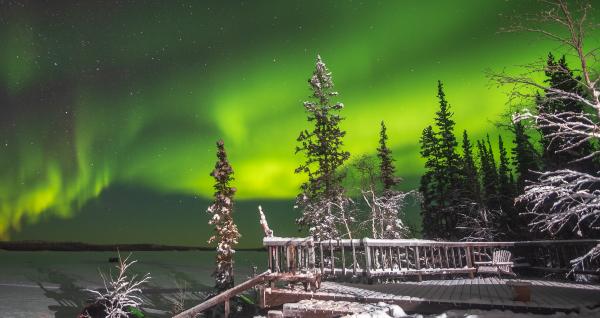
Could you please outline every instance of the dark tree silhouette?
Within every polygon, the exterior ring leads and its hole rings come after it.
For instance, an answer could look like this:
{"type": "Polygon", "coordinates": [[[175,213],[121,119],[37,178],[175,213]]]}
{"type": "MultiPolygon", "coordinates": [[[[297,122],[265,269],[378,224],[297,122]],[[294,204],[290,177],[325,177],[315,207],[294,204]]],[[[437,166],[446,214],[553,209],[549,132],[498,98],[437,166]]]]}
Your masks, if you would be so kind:
{"type": "Polygon", "coordinates": [[[513,127],[514,135],[512,152],[513,164],[517,172],[516,189],[517,194],[522,194],[527,183],[536,179],[535,172],[540,170],[539,155],[530,141],[529,137],[522,122],[514,122],[513,127]]]}
{"type": "Polygon", "coordinates": [[[462,152],[462,160],[461,173],[463,177],[463,187],[465,192],[464,197],[475,203],[481,203],[481,193],[479,177],[476,164],[473,155],[472,146],[466,130],[463,131],[462,152]]]}
{"type": "Polygon", "coordinates": [[[396,185],[400,183],[400,179],[395,174],[395,168],[393,164],[394,160],[392,156],[391,151],[387,146],[387,140],[388,138],[384,121],[381,121],[381,128],[380,133],[379,146],[377,149],[377,155],[380,160],[380,176],[384,191],[386,190],[390,190],[396,185]]]}
{"type": "Polygon", "coordinates": [[[437,208],[437,180],[440,174],[440,168],[438,162],[438,158],[437,139],[431,125],[424,129],[420,140],[421,148],[421,156],[426,159],[425,166],[426,171],[421,178],[419,191],[420,191],[423,199],[421,204],[422,224],[423,237],[435,237],[441,230],[438,217],[439,210],[437,208]]]}
{"type": "Polygon", "coordinates": [[[424,201],[422,207],[423,221],[423,231],[425,236],[432,238],[455,239],[461,236],[457,228],[458,210],[464,208],[463,191],[460,187],[462,183],[461,170],[461,157],[455,152],[458,144],[454,135],[454,123],[450,106],[446,100],[442,82],[438,80],[438,91],[439,109],[436,113],[435,123],[438,131],[434,131],[430,126],[424,130],[421,140],[421,154],[426,160],[426,172],[421,181],[421,189],[424,201]]]}
{"type": "MultiPolygon", "coordinates": [[[[545,170],[554,170],[560,168],[569,168],[580,171],[596,173],[596,168],[592,159],[589,155],[594,151],[592,144],[586,141],[574,147],[570,147],[569,151],[560,151],[564,146],[565,141],[561,138],[553,138],[558,130],[556,127],[538,127],[542,137],[540,141],[543,148],[542,158],[545,170]],[[587,158],[582,161],[581,158],[587,158]]],[[[545,82],[549,87],[580,96],[583,95],[583,91],[579,84],[582,78],[574,76],[572,71],[567,64],[564,54],[557,62],[551,52],[547,58],[545,72],[546,78],[545,82]]],[[[536,98],[537,112],[541,114],[549,114],[571,112],[569,113],[582,114],[584,111],[584,105],[578,101],[566,99],[556,99],[548,98],[548,94],[553,94],[547,91],[545,96],[537,95],[536,98]]]]}
{"type": "Polygon", "coordinates": [[[490,210],[495,210],[499,209],[498,192],[498,177],[492,148],[487,135],[487,139],[478,141],[478,152],[480,164],[480,171],[482,186],[482,200],[485,206],[490,210]]]}

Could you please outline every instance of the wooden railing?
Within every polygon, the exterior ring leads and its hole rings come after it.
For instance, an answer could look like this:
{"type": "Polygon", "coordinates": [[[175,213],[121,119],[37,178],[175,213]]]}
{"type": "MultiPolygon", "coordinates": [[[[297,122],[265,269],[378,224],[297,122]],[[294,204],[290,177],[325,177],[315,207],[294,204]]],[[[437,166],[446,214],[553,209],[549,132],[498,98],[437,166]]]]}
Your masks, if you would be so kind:
{"type": "MultiPolygon", "coordinates": [[[[600,244],[600,240],[530,241],[522,242],[446,242],[418,240],[345,239],[314,242],[312,238],[293,238],[265,237],[262,242],[269,252],[269,269],[275,273],[318,273],[325,278],[342,277],[354,277],[381,278],[414,275],[421,281],[423,275],[468,274],[472,278],[476,270],[474,263],[488,260],[496,249],[505,249],[511,251],[516,264],[524,268],[561,272],[568,272],[571,268],[571,260],[586,253],[591,247],[600,244]]],[[[595,272],[600,266],[598,261],[583,263],[582,272],[595,272]]]]}

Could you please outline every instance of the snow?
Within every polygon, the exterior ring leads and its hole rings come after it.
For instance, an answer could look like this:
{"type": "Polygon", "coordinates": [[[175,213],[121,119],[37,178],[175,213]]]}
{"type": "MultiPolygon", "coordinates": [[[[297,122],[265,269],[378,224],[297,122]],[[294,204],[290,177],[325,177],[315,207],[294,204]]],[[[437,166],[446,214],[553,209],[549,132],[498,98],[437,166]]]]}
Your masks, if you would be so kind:
{"type": "Polygon", "coordinates": [[[403,317],[426,318],[508,318],[506,317],[515,318],[596,318],[600,317],[600,308],[591,309],[583,308],[576,312],[569,313],[559,312],[551,314],[516,313],[509,310],[481,310],[477,309],[461,310],[450,310],[441,314],[429,315],[416,314],[406,315],[402,309],[396,305],[389,305],[380,303],[369,311],[345,316],[343,318],[380,318],[403,317]]]}

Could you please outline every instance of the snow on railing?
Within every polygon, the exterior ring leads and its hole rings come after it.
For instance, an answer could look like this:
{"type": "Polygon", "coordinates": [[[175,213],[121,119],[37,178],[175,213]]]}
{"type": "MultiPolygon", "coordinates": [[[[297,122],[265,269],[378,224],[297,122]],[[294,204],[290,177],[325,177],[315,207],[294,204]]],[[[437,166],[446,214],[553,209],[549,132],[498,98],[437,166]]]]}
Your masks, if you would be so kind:
{"type": "MultiPolygon", "coordinates": [[[[515,258],[520,259],[520,265],[535,268],[562,271],[567,270],[570,260],[582,255],[592,246],[599,244],[600,240],[567,240],[504,242],[448,242],[412,239],[397,240],[387,239],[347,239],[315,241],[311,238],[264,237],[263,242],[269,253],[269,269],[274,272],[297,273],[318,273],[325,277],[351,277],[364,276],[368,278],[415,275],[421,280],[423,275],[458,274],[467,274],[472,278],[476,270],[474,263],[489,260],[495,250],[510,250],[515,258]]],[[[586,264],[586,271],[600,268],[599,264],[586,264]]]]}

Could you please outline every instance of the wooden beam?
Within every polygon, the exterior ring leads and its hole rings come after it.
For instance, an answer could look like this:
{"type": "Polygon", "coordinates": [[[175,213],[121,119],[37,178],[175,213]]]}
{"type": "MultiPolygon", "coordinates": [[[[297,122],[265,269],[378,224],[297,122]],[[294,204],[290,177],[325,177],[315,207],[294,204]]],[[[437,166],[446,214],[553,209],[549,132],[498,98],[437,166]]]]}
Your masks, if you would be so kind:
{"type": "Polygon", "coordinates": [[[219,294],[198,305],[193,307],[172,317],[175,318],[194,318],[199,314],[221,303],[230,301],[229,299],[241,293],[246,290],[251,288],[265,281],[271,273],[269,270],[259,275],[219,294]]]}

